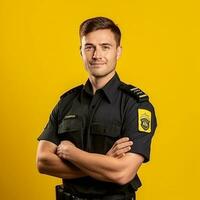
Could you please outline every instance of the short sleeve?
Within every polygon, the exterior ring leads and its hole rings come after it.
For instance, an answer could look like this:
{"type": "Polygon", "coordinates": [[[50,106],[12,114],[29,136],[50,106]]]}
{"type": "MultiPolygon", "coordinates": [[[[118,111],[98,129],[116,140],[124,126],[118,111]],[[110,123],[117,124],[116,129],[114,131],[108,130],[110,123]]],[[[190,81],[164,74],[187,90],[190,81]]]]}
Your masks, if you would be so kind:
{"type": "Polygon", "coordinates": [[[142,155],[144,158],[144,162],[148,162],[150,158],[150,155],[151,141],[156,129],[157,125],[156,117],[155,113],[154,108],[150,102],[136,103],[133,98],[128,100],[131,100],[127,102],[124,119],[122,131],[123,135],[129,137],[133,142],[133,144],[131,150],[132,153],[136,153],[142,155]]]}
{"type": "Polygon", "coordinates": [[[41,134],[38,138],[39,142],[41,140],[46,140],[51,142],[57,145],[59,144],[59,140],[57,135],[58,127],[58,103],[54,108],[50,115],[49,120],[46,126],[41,134]]]}

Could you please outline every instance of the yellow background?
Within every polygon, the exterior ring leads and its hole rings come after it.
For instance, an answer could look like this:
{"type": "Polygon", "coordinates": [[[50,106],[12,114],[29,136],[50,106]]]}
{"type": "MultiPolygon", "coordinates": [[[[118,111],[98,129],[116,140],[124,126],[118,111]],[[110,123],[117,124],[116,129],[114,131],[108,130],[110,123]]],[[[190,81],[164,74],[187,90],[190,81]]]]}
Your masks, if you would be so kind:
{"type": "Polygon", "coordinates": [[[0,120],[1,124],[0,163],[0,199],[5,200],[54,200],[54,184],[61,183],[59,179],[41,175],[37,171],[35,163],[35,156],[37,145],[36,139],[44,128],[53,107],[63,92],[86,81],[87,76],[80,58],[78,31],[80,23],[87,18],[101,15],[112,18],[120,27],[122,31],[123,54],[118,64],[118,72],[122,80],[142,88],[150,97],[156,109],[158,121],[158,127],[152,145],[151,162],[144,164],[139,173],[144,185],[137,193],[138,200],[174,200],[199,199],[199,184],[200,176],[199,169],[200,127],[200,110],[199,106],[200,98],[199,90],[200,68],[200,21],[198,1],[192,1],[170,0],[166,1],[154,0],[150,1],[128,0],[121,1],[113,0],[102,0],[98,1],[90,0],[83,1],[53,0],[0,0],[0,99],[1,111],[0,120]]]}

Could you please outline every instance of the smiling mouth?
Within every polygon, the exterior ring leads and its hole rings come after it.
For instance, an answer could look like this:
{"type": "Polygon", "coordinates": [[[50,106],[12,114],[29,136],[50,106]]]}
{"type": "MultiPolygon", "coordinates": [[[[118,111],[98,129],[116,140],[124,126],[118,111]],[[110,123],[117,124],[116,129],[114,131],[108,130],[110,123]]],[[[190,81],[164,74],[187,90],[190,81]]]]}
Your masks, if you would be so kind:
{"type": "Polygon", "coordinates": [[[91,65],[102,65],[106,63],[104,63],[91,63],[91,65]]]}

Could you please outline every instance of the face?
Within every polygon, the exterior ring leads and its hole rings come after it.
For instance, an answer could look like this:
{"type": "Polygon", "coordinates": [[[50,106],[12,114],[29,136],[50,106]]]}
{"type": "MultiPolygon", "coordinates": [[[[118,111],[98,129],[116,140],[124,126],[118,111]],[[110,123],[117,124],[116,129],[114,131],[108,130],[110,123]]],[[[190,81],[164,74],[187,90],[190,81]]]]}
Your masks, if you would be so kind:
{"type": "Polygon", "coordinates": [[[81,53],[85,68],[88,72],[90,76],[97,77],[105,77],[110,74],[112,73],[114,74],[117,61],[120,56],[121,52],[121,47],[117,46],[114,35],[109,29],[101,29],[103,30],[99,30],[88,33],[87,35],[82,37],[81,42],[81,53]]]}

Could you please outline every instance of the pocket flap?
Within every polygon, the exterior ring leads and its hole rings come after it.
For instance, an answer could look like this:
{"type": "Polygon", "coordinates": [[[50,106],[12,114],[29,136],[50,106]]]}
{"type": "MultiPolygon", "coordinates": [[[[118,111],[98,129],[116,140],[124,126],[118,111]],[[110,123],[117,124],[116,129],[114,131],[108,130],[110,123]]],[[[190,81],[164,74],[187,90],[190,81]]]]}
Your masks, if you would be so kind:
{"type": "Polygon", "coordinates": [[[58,130],[58,134],[60,134],[68,132],[72,132],[81,130],[82,126],[82,118],[81,120],[80,116],[76,115],[66,115],[63,119],[61,123],[59,125],[58,130]]]}
{"type": "Polygon", "coordinates": [[[91,133],[97,135],[102,135],[112,137],[117,137],[120,135],[121,127],[119,125],[112,123],[114,124],[104,124],[95,122],[95,124],[94,122],[91,126],[91,133]]]}

